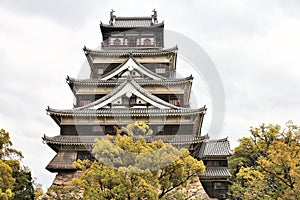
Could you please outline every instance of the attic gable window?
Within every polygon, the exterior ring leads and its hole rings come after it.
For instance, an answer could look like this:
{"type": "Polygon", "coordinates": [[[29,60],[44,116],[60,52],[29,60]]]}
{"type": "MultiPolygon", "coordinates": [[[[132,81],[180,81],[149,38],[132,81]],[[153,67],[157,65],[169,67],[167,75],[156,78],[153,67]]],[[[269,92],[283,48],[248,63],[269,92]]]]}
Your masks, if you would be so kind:
{"type": "Polygon", "coordinates": [[[104,68],[99,68],[98,66],[97,70],[97,74],[98,74],[102,75],[104,70],[102,69],[104,68]]]}
{"type": "Polygon", "coordinates": [[[166,71],[166,69],[164,68],[156,68],[156,73],[160,74],[164,74],[166,71]]]}

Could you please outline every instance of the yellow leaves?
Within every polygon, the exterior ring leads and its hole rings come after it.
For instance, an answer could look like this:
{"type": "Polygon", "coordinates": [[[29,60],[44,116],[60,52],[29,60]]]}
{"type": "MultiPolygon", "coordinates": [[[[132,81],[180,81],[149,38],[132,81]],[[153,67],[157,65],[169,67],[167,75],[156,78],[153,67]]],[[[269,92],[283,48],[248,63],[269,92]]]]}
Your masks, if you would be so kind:
{"type": "Polygon", "coordinates": [[[114,136],[107,134],[105,138],[107,140],[113,140],[114,138],[114,136]]]}
{"type": "Polygon", "coordinates": [[[11,149],[12,143],[10,139],[9,133],[7,132],[3,129],[1,129],[0,132],[0,159],[4,160],[8,158],[15,159],[19,159],[23,158],[22,154],[21,152],[16,150],[12,148],[11,149]]]}
{"type": "Polygon", "coordinates": [[[151,129],[149,129],[146,135],[152,135],[153,134],[153,130],[151,129]]]}
{"type": "Polygon", "coordinates": [[[85,170],[89,168],[90,168],[90,167],[92,163],[90,160],[81,160],[79,159],[73,163],[72,166],[78,169],[85,170]]]}
{"type": "Polygon", "coordinates": [[[141,121],[135,121],[134,123],[130,124],[129,123],[126,127],[122,127],[122,130],[128,134],[129,136],[138,135],[152,135],[153,131],[150,128],[145,122],[141,121]]]}
{"type": "Polygon", "coordinates": [[[9,196],[11,193],[11,189],[12,189],[15,182],[15,178],[13,178],[12,172],[13,172],[12,168],[7,164],[1,160],[0,161],[0,179],[0,183],[1,197],[2,195],[4,199],[9,197],[9,196]]]}
{"type": "MultiPolygon", "coordinates": [[[[170,144],[166,144],[161,141],[155,141],[151,143],[147,143],[143,137],[139,137],[137,141],[133,141],[133,137],[117,135],[114,141],[104,139],[95,141],[93,152],[98,161],[91,164],[84,161],[78,161],[73,165],[83,170],[83,174],[81,178],[74,181],[74,184],[84,189],[84,199],[129,199],[158,199],[158,195],[164,196],[170,193],[175,195],[176,191],[175,188],[181,185],[184,186],[187,182],[200,174],[204,173],[205,168],[203,162],[195,160],[189,153],[188,149],[177,149],[170,144]]],[[[145,123],[137,122],[127,128],[138,126],[148,129],[145,123]]]]}
{"type": "Polygon", "coordinates": [[[253,183],[252,184],[256,182],[264,179],[265,177],[264,175],[257,170],[256,170],[252,167],[242,167],[237,175],[237,177],[245,179],[248,181],[248,185],[249,184],[253,183]]]}
{"type": "Polygon", "coordinates": [[[3,192],[1,188],[0,190],[0,199],[3,200],[8,200],[12,198],[13,197],[13,193],[11,189],[7,189],[4,191],[3,192]]]}
{"type": "Polygon", "coordinates": [[[257,128],[251,128],[252,137],[240,139],[241,145],[235,148],[235,152],[230,161],[229,166],[234,169],[232,171],[236,173],[235,179],[235,183],[231,190],[234,194],[234,197],[238,197],[242,199],[299,199],[300,181],[300,127],[290,121],[286,123],[286,128],[282,129],[279,125],[267,125],[263,124],[257,128]]]}

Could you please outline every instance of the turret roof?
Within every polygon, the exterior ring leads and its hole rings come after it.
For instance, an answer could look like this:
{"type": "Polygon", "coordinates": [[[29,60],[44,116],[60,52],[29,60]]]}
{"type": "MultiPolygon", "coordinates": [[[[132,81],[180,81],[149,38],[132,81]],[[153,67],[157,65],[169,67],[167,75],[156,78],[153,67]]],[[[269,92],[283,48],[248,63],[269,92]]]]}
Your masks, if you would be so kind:
{"type": "Polygon", "coordinates": [[[101,22],[100,26],[103,27],[123,28],[146,28],[159,27],[164,26],[164,22],[160,22],[160,24],[157,19],[157,12],[154,8],[153,13],[153,15],[152,16],[148,16],[122,17],[118,16],[118,17],[113,14],[116,11],[112,10],[111,9],[110,15],[110,19],[109,24],[104,24],[101,22]]]}
{"type": "Polygon", "coordinates": [[[204,174],[199,177],[203,178],[207,178],[205,179],[214,178],[226,178],[231,177],[231,175],[228,169],[226,168],[228,167],[206,167],[205,172],[204,174]]]}
{"type": "Polygon", "coordinates": [[[46,109],[47,113],[51,115],[66,116],[120,116],[167,116],[165,115],[172,116],[180,116],[201,114],[205,114],[207,110],[205,106],[203,108],[197,109],[184,108],[178,109],[159,109],[137,108],[132,108],[126,109],[122,108],[102,109],[97,110],[93,109],[85,109],[79,110],[75,108],[76,109],[54,109],[49,107],[46,109]]]}
{"type": "MultiPolygon", "coordinates": [[[[72,78],[68,76],[67,76],[66,80],[69,85],[73,84],[86,85],[95,85],[93,86],[100,85],[118,85],[120,84],[120,80],[116,79],[107,80],[95,79],[97,78],[81,79],[72,78]]],[[[143,79],[135,79],[136,82],[140,85],[151,85],[155,84],[164,85],[173,85],[185,83],[189,82],[193,80],[193,76],[191,74],[190,76],[183,78],[165,79],[161,80],[143,79]]]]}
{"type": "Polygon", "coordinates": [[[225,139],[212,140],[206,141],[208,142],[203,143],[199,152],[199,156],[197,156],[201,159],[203,158],[214,157],[227,156],[231,156],[232,154],[230,147],[229,142],[227,138],[223,138],[225,139]]]}
{"type": "Polygon", "coordinates": [[[178,47],[177,46],[169,48],[142,48],[118,49],[106,48],[99,50],[95,50],[88,48],[84,46],[83,50],[86,55],[101,55],[106,56],[110,55],[117,56],[126,56],[133,55],[131,56],[150,55],[162,55],[166,54],[175,53],[178,49],[178,47]]]}
{"type": "MultiPolygon", "coordinates": [[[[60,135],[52,137],[51,137],[44,135],[42,138],[44,142],[50,144],[67,145],[89,145],[94,144],[96,138],[97,139],[103,139],[107,137],[105,135],[99,136],[83,136],[77,135],[79,136],[64,135],[60,135]]],[[[151,142],[160,140],[164,142],[175,144],[190,143],[188,144],[201,142],[206,139],[206,136],[186,135],[150,135],[146,136],[142,136],[146,141],[147,142],[151,142]]],[[[136,141],[140,136],[133,136],[133,140],[136,141]]],[[[115,137],[114,135],[112,139],[115,137]]]]}

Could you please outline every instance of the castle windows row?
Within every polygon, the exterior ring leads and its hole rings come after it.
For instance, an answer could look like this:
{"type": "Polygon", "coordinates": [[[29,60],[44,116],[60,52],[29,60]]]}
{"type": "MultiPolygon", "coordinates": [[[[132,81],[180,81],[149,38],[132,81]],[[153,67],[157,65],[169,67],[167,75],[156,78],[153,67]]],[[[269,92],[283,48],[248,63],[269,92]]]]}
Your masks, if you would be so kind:
{"type": "MultiPolygon", "coordinates": [[[[142,63],[142,65],[153,72],[163,76],[169,78],[171,73],[169,66],[169,63],[142,63]]],[[[98,78],[108,73],[116,68],[121,64],[119,63],[108,63],[110,64],[104,63],[98,63],[93,65],[94,70],[93,74],[93,78],[98,78]]],[[[140,78],[144,78],[146,77],[142,77],[140,78]]]]}
{"type": "MultiPolygon", "coordinates": [[[[116,135],[117,131],[117,128],[121,130],[121,127],[126,127],[126,125],[121,125],[117,124],[119,125],[75,125],[77,126],[71,125],[62,125],[61,128],[61,135],[77,135],[81,136],[90,135],[94,135],[103,136],[107,134],[112,135],[116,135]]],[[[187,135],[191,132],[193,131],[193,126],[192,124],[172,125],[167,125],[161,124],[163,125],[150,125],[150,127],[153,131],[154,136],[155,135],[187,135]]]]}
{"type": "Polygon", "coordinates": [[[138,39],[134,37],[130,38],[125,38],[127,39],[119,38],[111,38],[109,42],[109,46],[117,46],[115,47],[124,46],[132,47],[139,46],[143,46],[148,47],[155,46],[154,40],[153,38],[149,38],[143,39],[145,38],[138,39]]]}
{"type": "MultiPolygon", "coordinates": [[[[155,68],[155,72],[158,74],[166,74],[166,68],[164,67],[157,66],[159,67],[155,68]]],[[[97,67],[97,74],[102,75],[104,73],[104,69],[101,67],[97,67]]]]}
{"type": "MultiPolygon", "coordinates": [[[[129,98],[125,95],[118,99],[117,99],[108,106],[113,107],[142,107],[140,106],[148,107],[149,105],[143,100],[134,95],[131,95],[133,96],[129,98]]],[[[176,106],[184,106],[183,103],[183,95],[179,94],[178,95],[172,94],[153,94],[164,101],[176,106]]],[[[88,104],[103,97],[105,95],[78,95],[76,99],[76,105],[80,107],[88,104]]]]}
{"type": "Polygon", "coordinates": [[[134,33],[128,32],[129,33],[125,32],[123,33],[111,34],[106,40],[102,42],[102,46],[105,47],[163,47],[162,33],[137,33],[139,32],[134,33]]]}

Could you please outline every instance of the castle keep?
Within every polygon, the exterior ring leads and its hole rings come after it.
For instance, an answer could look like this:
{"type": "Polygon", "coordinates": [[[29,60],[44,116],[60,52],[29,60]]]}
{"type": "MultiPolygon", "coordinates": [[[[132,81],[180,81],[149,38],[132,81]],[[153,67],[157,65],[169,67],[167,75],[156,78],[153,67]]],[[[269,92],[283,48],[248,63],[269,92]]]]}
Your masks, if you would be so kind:
{"type": "Polygon", "coordinates": [[[201,128],[206,110],[205,106],[195,109],[190,108],[190,96],[193,79],[192,75],[184,78],[176,78],[177,46],[169,48],[164,48],[164,22],[158,22],[157,13],[154,9],[152,17],[117,17],[112,10],[108,24],[101,23],[100,27],[103,41],[99,50],[93,50],[84,46],[83,50],[90,67],[90,76],[85,79],[78,79],[67,76],[66,81],[75,97],[76,103],[72,109],[56,109],[48,107],[47,112],[60,128],[60,133],[56,136],[44,136],[43,141],[57,153],[47,166],[47,170],[61,174],[73,174],[76,170],[71,164],[78,159],[94,159],[90,153],[95,139],[105,138],[107,134],[114,136],[119,128],[135,121],[145,121],[153,131],[152,136],[144,136],[147,142],[158,140],[170,143],[179,148],[187,147],[195,158],[203,160],[206,167],[206,172],[200,179],[203,186],[210,197],[218,197],[227,193],[229,172],[227,168],[227,157],[231,155],[228,139],[214,140],[209,140],[208,136],[201,133],[201,128]]]}

